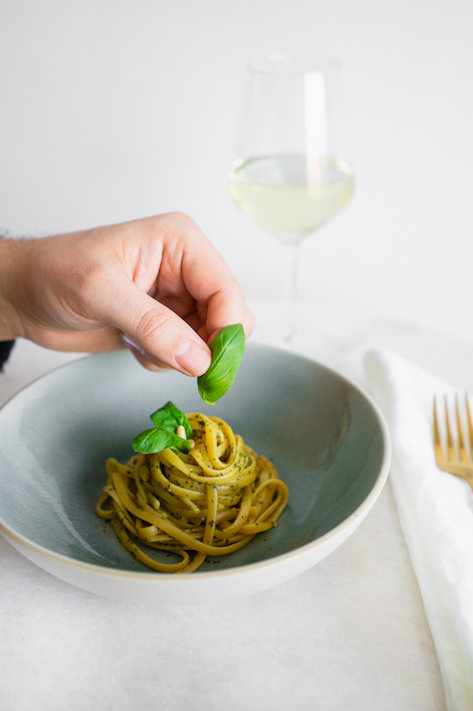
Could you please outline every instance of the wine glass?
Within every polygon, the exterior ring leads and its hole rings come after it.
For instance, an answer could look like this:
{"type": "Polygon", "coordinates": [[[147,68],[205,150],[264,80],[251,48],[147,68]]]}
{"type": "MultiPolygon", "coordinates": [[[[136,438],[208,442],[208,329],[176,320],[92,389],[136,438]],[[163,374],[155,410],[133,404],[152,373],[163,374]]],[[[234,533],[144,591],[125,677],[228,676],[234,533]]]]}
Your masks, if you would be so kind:
{"type": "Polygon", "coordinates": [[[296,323],[297,276],[300,242],[340,211],[352,197],[354,180],[352,167],[337,151],[336,141],[337,123],[341,114],[339,77],[340,63],[327,58],[274,55],[250,63],[249,89],[237,145],[237,156],[232,165],[230,181],[231,194],[236,204],[260,226],[278,238],[288,251],[285,297],[285,321],[282,337],[287,346],[293,345],[296,323]]]}

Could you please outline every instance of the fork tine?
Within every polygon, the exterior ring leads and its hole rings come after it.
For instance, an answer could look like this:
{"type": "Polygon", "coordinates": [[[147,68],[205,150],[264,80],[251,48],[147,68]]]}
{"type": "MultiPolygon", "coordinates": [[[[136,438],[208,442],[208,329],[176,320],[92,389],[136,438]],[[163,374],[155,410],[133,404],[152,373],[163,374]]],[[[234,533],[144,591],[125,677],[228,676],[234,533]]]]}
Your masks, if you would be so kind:
{"type": "Polygon", "coordinates": [[[445,395],[445,415],[446,421],[447,441],[448,457],[450,461],[458,461],[457,455],[455,449],[452,437],[449,418],[447,397],[445,395]]]}
{"type": "Polygon", "coordinates": [[[434,448],[436,460],[439,466],[445,465],[446,461],[443,449],[441,443],[437,414],[437,408],[436,399],[434,396],[433,413],[433,418],[434,440],[434,448]]]}
{"type": "Polygon", "coordinates": [[[456,422],[458,434],[458,442],[454,441],[450,420],[447,396],[445,396],[445,416],[447,452],[442,446],[439,424],[436,396],[433,402],[433,434],[435,458],[438,468],[455,476],[467,482],[473,491],[473,420],[467,393],[465,399],[465,406],[467,417],[467,429],[462,425],[458,397],[455,398],[455,404],[456,422]],[[458,458],[458,447],[459,447],[461,459],[458,458]]]}
{"type": "Polygon", "coordinates": [[[466,393],[465,398],[465,402],[467,415],[468,427],[469,444],[470,448],[470,453],[473,453],[473,430],[472,417],[469,404],[468,396],[466,393]]]}
{"type": "Polygon", "coordinates": [[[455,395],[455,406],[458,437],[460,452],[460,456],[463,461],[468,461],[469,457],[465,447],[464,435],[463,434],[463,429],[461,421],[459,409],[458,397],[459,396],[455,395]]]}

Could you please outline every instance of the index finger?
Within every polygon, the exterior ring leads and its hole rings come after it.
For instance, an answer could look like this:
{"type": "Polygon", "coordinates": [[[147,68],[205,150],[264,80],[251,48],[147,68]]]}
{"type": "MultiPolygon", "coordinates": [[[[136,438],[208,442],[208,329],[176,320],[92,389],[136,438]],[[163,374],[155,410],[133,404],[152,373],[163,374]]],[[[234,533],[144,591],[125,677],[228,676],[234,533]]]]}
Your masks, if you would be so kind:
{"type": "Polygon", "coordinates": [[[246,305],[243,294],[239,283],[235,280],[236,284],[227,290],[223,289],[213,293],[208,302],[208,306],[206,324],[207,336],[206,343],[211,343],[225,326],[241,323],[244,329],[246,339],[250,336],[254,327],[254,319],[252,314],[246,305]],[[237,293],[240,289],[242,298],[238,298],[237,293]]]}
{"type": "MultiPolygon", "coordinates": [[[[243,291],[239,283],[230,270],[224,259],[192,220],[192,225],[187,224],[183,240],[181,263],[181,277],[188,292],[196,301],[197,309],[203,318],[204,327],[198,331],[208,344],[216,337],[223,327],[237,323],[242,323],[247,339],[251,334],[254,327],[254,318],[246,305],[243,291]]],[[[170,242],[173,264],[176,264],[176,247],[175,242],[170,242]]]]}

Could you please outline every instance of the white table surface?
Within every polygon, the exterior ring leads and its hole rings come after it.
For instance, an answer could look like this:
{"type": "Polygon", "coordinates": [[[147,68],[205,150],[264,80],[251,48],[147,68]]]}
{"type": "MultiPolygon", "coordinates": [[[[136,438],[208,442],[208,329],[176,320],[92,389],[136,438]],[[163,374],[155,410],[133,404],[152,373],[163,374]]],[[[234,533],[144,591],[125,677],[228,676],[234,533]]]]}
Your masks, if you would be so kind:
{"type": "MultiPolygon", "coordinates": [[[[155,710],[222,711],[311,710],[441,711],[446,708],[440,672],[420,593],[400,526],[389,481],[368,518],[345,544],[308,572],[272,590],[231,604],[211,604],[202,607],[152,608],[106,599],[70,586],[35,567],[0,537],[0,710],[9,711],[155,710]]],[[[363,355],[371,345],[385,345],[461,387],[473,390],[473,345],[418,327],[394,323],[326,305],[309,307],[299,320],[306,325],[295,348],[339,370],[364,386],[363,355]]],[[[0,405],[31,380],[78,355],[50,352],[26,341],[18,341],[0,382],[0,405]]],[[[274,338],[274,304],[253,304],[258,321],[254,339],[268,342],[274,338]]]]}

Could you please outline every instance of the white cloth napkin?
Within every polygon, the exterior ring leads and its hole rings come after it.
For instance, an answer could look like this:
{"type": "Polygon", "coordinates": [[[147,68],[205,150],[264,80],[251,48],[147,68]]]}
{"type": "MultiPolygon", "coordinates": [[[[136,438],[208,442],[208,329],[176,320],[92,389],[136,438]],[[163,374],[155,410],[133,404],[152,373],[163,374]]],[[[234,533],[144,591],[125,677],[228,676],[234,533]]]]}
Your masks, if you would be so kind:
{"type": "Polygon", "coordinates": [[[433,396],[448,394],[451,401],[453,418],[453,387],[389,351],[382,349],[369,352],[366,358],[366,368],[370,390],[385,414],[391,433],[393,448],[391,478],[401,522],[423,598],[439,661],[445,687],[448,709],[452,711],[473,711],[473,492],[468,484],[454,476],[440,471],[436,466],[432,442],[433,396]]]}

